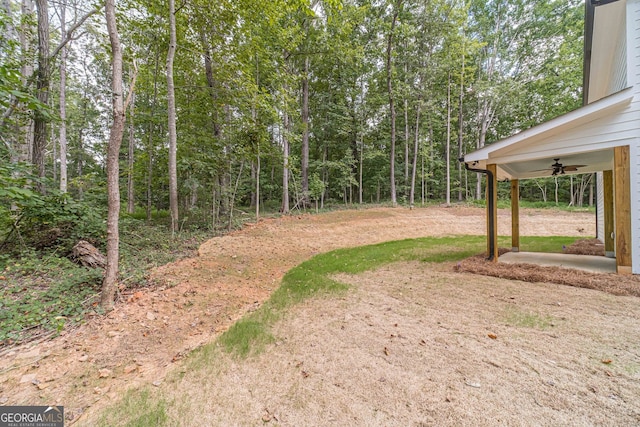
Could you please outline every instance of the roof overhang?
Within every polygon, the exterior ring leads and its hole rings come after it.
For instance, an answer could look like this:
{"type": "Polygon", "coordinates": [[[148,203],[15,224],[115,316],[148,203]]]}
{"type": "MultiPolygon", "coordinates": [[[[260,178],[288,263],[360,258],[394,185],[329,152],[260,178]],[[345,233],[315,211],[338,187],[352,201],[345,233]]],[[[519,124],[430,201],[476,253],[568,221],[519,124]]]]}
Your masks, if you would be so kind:
{"type": "Polygon", "coordinates": [[[630,104],[634,96],[630,87],[621,91],[546,122],[485,147],[469,154],[464,157],[464,162],[473,168],[485,169],[487,164],[496,164],[498,168],[498,179],[520,179],[541,177],[553,175],[551,166],[558,157],[563,165],[582,165],[575,171],[569,171],[565,173],[586,173],[612,169],[613,147],[628,144],[628,140],[635,137],[637,130],[615,124],[616,119],[630,104]]]}

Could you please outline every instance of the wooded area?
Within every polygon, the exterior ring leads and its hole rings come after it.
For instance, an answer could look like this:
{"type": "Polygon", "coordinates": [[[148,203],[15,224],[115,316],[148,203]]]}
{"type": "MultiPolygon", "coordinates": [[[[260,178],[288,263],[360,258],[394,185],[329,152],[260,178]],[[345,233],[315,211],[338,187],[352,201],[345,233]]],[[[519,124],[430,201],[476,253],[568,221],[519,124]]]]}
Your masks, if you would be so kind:
{"type": "MultiPolygon", "coordinates": [[[[64,243],[67,251],[82,238],[108,249],[102,306],[111,307],[117,279],[119,205],[121,197],[127,213],[151,220],[155,211],[169,211],[171,233],[177,233],[188,220],[231,229],[238,214],[315,209],[331,204],[385,203],[413,205],[481,199],[481,177],[460,167],[459,156],[580,106],[581,100],[584,4],[577,0],[524,1],[518,0],[236,0],[173,2],[134,0],[94,8],[94,3],[72,0],[3,0],[0,15],[0,157],[0,250],[25,246],[39,249],[64,243]]],[[[590,174],[521,181],[520,195],[523,200],[579,205],[593,202],[593,178],[590,174]]],[[[508,184],[499,193],[508,199],[508,184]]]]}

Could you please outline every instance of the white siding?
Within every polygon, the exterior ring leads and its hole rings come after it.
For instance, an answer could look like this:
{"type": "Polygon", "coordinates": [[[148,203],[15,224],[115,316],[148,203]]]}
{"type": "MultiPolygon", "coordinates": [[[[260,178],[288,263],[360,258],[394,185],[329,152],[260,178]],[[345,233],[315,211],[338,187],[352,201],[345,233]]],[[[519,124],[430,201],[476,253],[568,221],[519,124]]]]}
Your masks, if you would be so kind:
{"type": "MultiPolygon", "coordinates": [[[[640,274],[640,130],[630,145],[630,163],[631,217],[632,261],[632,272],[635,274],[640,274]]],[[[636,95],[633,102],[634,106],[640,104],[640,0],[629,0],[627,4],[627,18],[626,23],[628,30],[628,49],[627,56],[629,81],[628,84],[633,85],[636,95]]],[[[640,112],[636,112],[635,117],[636,122],[640,123],[640,112]]]]}
{"type": "Polygon", "coordinates": [[[596,206],[597,210],[596,214],[597,218],[597,224],[596,237],[602,242],[604,242],[604,198],[603,175],[601,171],[596,174],[596,189],[597,199],[596,206]]]}
{"type": "MultiPolygon", "coordinates": [[[[607,91],[607,95],[615,93],[627,87],[627,43],[624,34],[617,38],[618,40],[614,56],[614,60],[612,65],[613,69],[611,77],[607,91]]],[[[624,27],[624,25],[620,27],[624,27]]]]}

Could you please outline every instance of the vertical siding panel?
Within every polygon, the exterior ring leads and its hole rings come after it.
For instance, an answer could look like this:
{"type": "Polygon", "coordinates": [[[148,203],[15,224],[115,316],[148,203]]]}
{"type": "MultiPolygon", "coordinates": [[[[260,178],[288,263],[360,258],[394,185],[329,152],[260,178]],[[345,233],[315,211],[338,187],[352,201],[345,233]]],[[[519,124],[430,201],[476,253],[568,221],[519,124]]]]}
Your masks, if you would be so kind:
{"type": "Polygon", "coordinates": [[[602,242],[604,242],[604,200],[603,173],[599,171],[596,176],[596,191],[597,199],[596,203],[597,227],[597,238],[602,242]]]}
{"type": "Polygon", "coordinates": [[[624,28],[623,31],[623,35],[619,37],[613,64],[614,69],[609,83],[608,94],[613,94],[627,87],[627,46],[626,37],[624,37],[624,28]]]}
{"type": "Polygon", "coordinates": [[[636,92],[640,92],[640,67],[638,66],[640,63],[640,1],[636,0],[629,0],[627,6],[627,18],[626,22],[627,30],[627,38],[628,50],[627,57],[628,77],[628,86],[635,86],[636,92]]]}

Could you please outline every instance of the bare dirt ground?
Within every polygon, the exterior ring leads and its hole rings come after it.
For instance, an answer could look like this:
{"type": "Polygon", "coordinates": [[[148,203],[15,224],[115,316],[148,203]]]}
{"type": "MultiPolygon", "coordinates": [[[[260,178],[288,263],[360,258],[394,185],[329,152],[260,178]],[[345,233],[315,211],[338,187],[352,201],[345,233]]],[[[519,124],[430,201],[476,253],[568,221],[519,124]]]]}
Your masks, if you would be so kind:
{"type": "Polygon", "coordinates": [[[398,263],[356,276],[340,275],[338,279],[353,286],[343,297],[317,298],[293,308],[275,328],[277,343],[258,356],[239,361],[221,353],[212,359],[212,366],[193,375],[188,374],[162,397],[171,401],[171,421],[184,426],[271,425],[293,426],[346,425],[379,426],[543,426],[639,425],[640,421],[640,342],[637,333],[640,311],[637,297],[621,297],[597,291],[545,283],[527,283],[454,272],[450,265],[428,265],[417,263],[398,263]]]}
{"type": "MultiPolygon", "coordinates": [[[[160,384],[166,375],[190,350],[212,340],[237,319],[266,300],[287,270],[316,254],[338,248],[356,246],[406,238],[485,233],[484,209],[463,207],[443,208],[433,207],[425,209],[382,208],[357,211],[344,211],[318,215],[302,215],[264,221],[223,237],[215,238],[202,245],[197,258],[185,260],[159,268],[154,276],[166,281],[167,286],[149,289],[122,296],[122,300],[108,316],[91,320],[75,330],[65,331],[59,338],[12,349],[0,355],[0,405],[31,404],[63,404],[71,423],[81,420],[87,422],[100,409],[121,397],[125,389],[151,383],[160,384]]],[[[589,237],[595,233],[593,214],[529,210],[522,210],[521,215],[521,235],[571,235],[589,237]]],[[[499,211],[499,234],[510,235],[509,212],[499,211]]],[[[547,300],[542,292],[538,298],[547,300]]],[[[471,275],[470,280],[480,280],[471,275]]]]}

